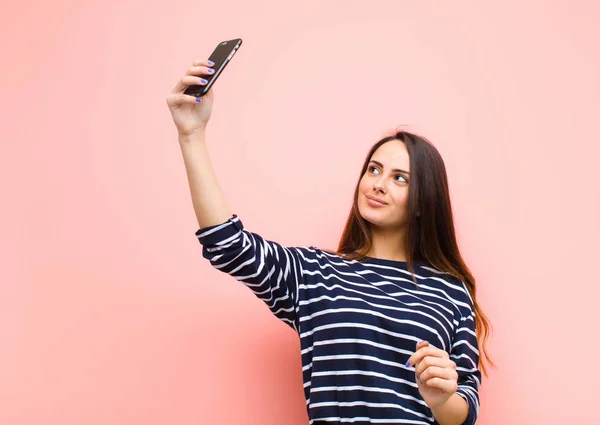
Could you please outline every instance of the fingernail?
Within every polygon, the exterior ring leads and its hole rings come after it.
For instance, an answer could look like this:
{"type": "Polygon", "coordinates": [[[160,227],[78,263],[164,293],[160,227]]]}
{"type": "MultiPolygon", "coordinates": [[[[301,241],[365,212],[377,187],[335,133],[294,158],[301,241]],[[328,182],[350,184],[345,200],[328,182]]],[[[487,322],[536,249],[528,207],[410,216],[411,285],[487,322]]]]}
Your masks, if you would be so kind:
{"type": "Polygon", "coordinates": [[[209,60],[208,63],[209,66],[211,66],[215,65],[215,63],[209,60]]]}
{"type": "Polygon", "coordinates": [[[407,361],[405,364],[406,367],[409,367],[410,365],[410,361],[407,361]]]}
{"type": "Polygon", "coordinates": [[[201,102],[202,100],[202,98],[198,97],[196,98],[196,102],[201,102]]]}
{"type": "Polygon", "coordinates": [[[200,78],[201,83],[206,84],[207,82],[207,80],[201,78],[201,80],[200,78]]]}
{"type": "Polygon", "coordinates": [[[214,69],[210,68],[206,71],[211,74],[214,73],[214,69]]]}

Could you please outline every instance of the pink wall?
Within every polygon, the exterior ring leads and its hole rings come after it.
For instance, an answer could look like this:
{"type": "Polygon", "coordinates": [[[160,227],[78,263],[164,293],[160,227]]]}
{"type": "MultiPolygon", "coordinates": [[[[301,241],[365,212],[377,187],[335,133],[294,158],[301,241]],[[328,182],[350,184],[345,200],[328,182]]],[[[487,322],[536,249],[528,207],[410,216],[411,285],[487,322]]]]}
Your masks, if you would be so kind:
{"type": "Polygon", "coordinates": [[[463,251],[479,281],[481,302],[496,327],[490,348],[498,366],[483,383],[481,425],[599,423],[598,311],[599,175],[600,58],[598,51],[600,8],[595,1],[464,2],[426,1],[183,2],[179,1],[61,1],[18,2],[2,8],[2,124],[0,128],[0,232],[0,423],[4,425],[239,424],[302,425],[306,420],[301,384],[299,346],[294,334],[237,282],[211,269],[201,256],[185,175],[165,96],[193,59],[207,56],[217,41],[240,36],[245,43],[216,88],[217,103],[209,134],[215,166],[232,207],[249,229],[285,244],[335,247],[347,213],[357,174],[369,146],[390,129],[402,123],[434,140],[448,166],[463,251]]]}

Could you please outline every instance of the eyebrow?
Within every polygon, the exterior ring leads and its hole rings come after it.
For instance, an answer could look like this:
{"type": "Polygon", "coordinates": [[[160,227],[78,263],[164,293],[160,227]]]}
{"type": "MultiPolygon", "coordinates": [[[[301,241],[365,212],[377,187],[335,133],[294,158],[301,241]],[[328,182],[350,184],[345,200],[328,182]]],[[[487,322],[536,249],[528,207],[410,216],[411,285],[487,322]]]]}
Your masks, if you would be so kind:
{"type": "MultiPolygon", "coordinates": [[[[408,171],[400,169],[394,168],[396,169],[392,169],[393,172],[399,172],[404,173],[408,175],[410,175],[410,173],[408,171]]],[[[383,164],[380,163],[380,162],[373,160],[369,161],[373,163],[374,163],[380,167],[384,169],[383,164]]]]}

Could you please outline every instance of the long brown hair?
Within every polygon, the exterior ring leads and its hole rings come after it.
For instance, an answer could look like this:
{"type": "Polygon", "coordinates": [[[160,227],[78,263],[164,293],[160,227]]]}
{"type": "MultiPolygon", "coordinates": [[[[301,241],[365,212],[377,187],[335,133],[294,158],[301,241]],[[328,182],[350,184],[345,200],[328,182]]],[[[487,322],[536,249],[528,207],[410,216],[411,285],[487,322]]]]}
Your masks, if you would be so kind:
{"type": "Polygon", "coordinates": [[[486,342],[491,332],[491,326],[476,299],[476,286],[475,279],[461,256],[457,242],[448,186],[448,180],[445,165],[441,156],[433,144],[423,137],[404,131],[399,131],[382,139],[371,148],[364,163],[354,195],[353,205],[340,240],[337,254],[349,259],[362,260],[371,249],[372,241],[369,225],[362,217],[358,208],[358,197],[360,180],[365,173],[373,155],[380,146],[390,141],[397,140],[405,143],[409,154],[411,178],[409,186],[406,243],[407,264],[410,272],[414,274],[414,261],[424,262],[439,271],[449,273],[464,282],[473,300],[475,312],[476,330],[480,348],[480,367],[487,376],[486,365],[494,365],[485,349],[486,342]]]}

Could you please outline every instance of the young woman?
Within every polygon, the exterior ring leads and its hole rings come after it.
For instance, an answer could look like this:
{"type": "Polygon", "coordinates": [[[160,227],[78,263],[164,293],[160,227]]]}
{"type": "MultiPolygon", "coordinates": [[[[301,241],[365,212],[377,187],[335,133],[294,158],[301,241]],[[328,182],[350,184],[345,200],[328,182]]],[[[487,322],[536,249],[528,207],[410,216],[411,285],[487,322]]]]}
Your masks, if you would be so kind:
{"type": "Polygon", "coordinates": [[[488,324],[475,299],[475,281],[460,255],[455,235],[445,167],[437,150],[426,140],[408,132],[399,132],[376,143],[367,155],[355,192],[352,208],[336,253],[312,247],[284,247],[245,230],[240,219],[231,213],[215,177],[207,148],[205,130],[211,114],[214,96],[212,90],[202,99],[184,95],[185,86],[204,83],[200,76],[211,74],[210,62],[196,60],[166,99],[176,125],[199,229],[196,234],[203,247],[203,255],[215,267],[241,281],[266,303],[275,316],[291,326],[300,336],[304,387],[310,424],[330,424],[347,423],[473,425],[477,419],[479,404],[478,391],[486,352],[479,350],[488,333],[488,324]]]}

